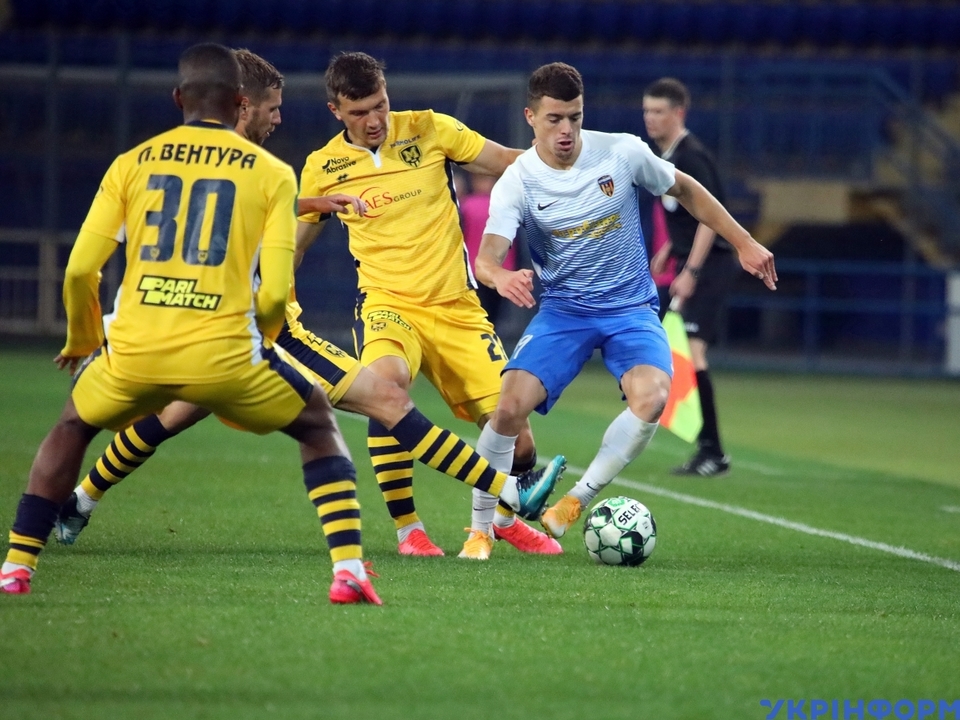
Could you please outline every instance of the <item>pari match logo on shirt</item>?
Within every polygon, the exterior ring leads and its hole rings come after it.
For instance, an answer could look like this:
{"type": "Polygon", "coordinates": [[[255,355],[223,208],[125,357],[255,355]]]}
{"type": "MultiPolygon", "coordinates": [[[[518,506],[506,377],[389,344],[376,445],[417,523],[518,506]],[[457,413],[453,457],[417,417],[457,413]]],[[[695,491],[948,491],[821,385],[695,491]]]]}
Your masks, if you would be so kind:
{"type": "Polygon", "coordinates": [[[597,180],[597,181],[600,188],[606,196],[613,197],[615,188],[614,179],[609,175],[604,175],[597,180]]]}
{"type": "Polygon", "coordinates": [[[146,275],[141,278],[138,290],[144,293],[140,304],[161,307],[179,307],[213,311],[217,309],[222,296],[215,294],[196,292],[197,280],[146,275]]]}

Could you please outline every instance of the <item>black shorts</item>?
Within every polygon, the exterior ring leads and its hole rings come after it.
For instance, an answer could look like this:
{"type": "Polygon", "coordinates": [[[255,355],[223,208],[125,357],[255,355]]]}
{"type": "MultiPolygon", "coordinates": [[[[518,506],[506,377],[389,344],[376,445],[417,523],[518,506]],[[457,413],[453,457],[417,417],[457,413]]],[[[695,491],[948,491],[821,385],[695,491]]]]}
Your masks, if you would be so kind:
{"type": "MultiPolygon", "coordinates": [[[[699,339],[708,344],[715,342],[719,328],[721,315],[740,269],[739,261],[734,253],[718,250],[712,250],[703,264],[694,293],[683,305],[681,311],[688,336],[699,339]]],[[[668,308],[670,301],[668,287],[660,287],[661,314],[668,308]]],[[[682,268],[682,257],[678,262],[678,273],[682,268]]]]}

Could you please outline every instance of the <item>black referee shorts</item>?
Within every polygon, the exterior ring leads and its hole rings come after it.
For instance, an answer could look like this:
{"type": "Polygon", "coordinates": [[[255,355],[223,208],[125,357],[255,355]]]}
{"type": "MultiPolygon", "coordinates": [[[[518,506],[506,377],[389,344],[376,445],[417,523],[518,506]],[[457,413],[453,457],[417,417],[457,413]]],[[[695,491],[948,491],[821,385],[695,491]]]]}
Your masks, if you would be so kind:
{"type": "MultiPolygon", "coordinates": [[[[715,342],[718,333],[721,314],[732,291],[735,280],[741,269],[735,253],[721,250],[712,250],[703,264],[694,293],[683,305],[681,311],[688,337],[698,338],[709,345],[715,342]]],[[[667,287],[660,288],[661,314],[669,307],[670,298],[667,287]]],[[[678,273],[683,266],[678,264],[678,273]]]]}

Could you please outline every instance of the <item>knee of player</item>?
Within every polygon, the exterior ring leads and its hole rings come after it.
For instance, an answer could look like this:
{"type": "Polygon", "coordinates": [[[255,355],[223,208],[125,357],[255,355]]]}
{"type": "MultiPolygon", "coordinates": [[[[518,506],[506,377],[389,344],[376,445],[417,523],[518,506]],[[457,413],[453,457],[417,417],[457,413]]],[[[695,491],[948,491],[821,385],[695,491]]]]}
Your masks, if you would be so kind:
{"type": "Polygon", "coordinates": [[[511,431],[506,434],[518,435],[523,428],[528,426],[527,422],[529,411],[523,399],[515,395],[501,395],[494,416],[494,428],[502,433],[506,428],[511,431]]]}
{"type": "Polygon", "coordinates": [[[670,387],[663,387],[658,384],[649,386],[635,396],[627,399],[631,412],[639,418],[647,422],[653,422],[658,421],[666,406],[670,387]]]}
{"type": "Polygon", "coordinates": [[[383,421],[390,427],[408,414],[415,406],[408,392],[397,384],[391,381],[384,381],[379,383],[376,399],[377,410],[384,415],[383,421]]]}

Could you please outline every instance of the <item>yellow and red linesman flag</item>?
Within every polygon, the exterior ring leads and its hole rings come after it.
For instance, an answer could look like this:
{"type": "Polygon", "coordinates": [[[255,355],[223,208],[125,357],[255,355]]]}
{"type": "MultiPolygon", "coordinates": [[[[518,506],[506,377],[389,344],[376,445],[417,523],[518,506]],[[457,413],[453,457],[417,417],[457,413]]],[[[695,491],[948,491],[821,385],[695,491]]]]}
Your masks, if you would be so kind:
{"type": "Polygon", "coordinates": [[[671,303],[671,309],[666,312],[662,323],[666,333],[671,350],[674,373],[666,407],[660,418],[660,424],[687,442],[695,442],[700,432],[703,421],[695,370],[691,356],[689,342],[681,315],[674,310],[675,303],[671,303]]]}

